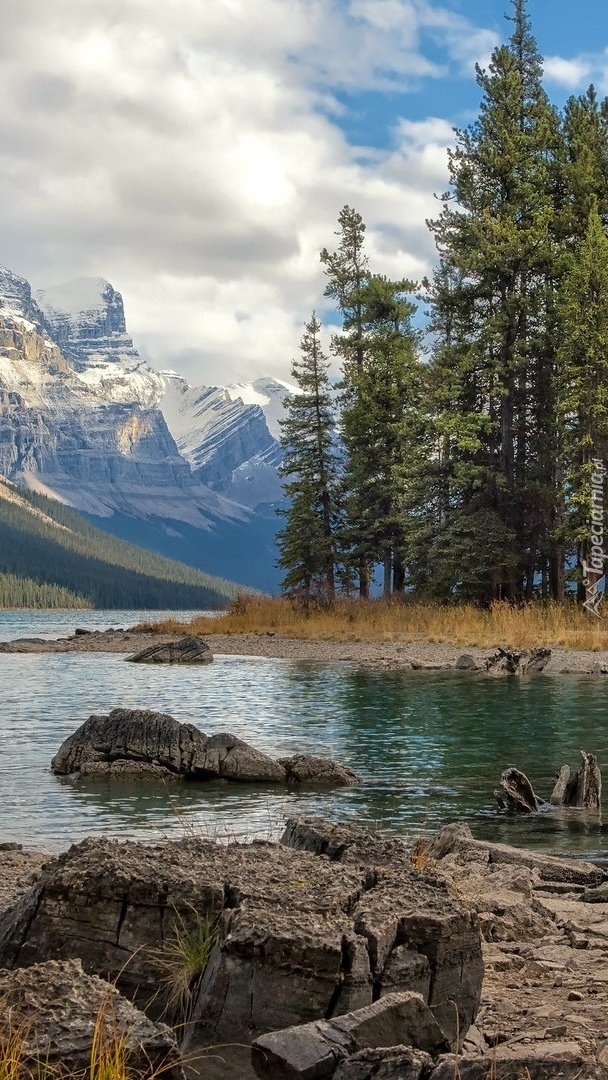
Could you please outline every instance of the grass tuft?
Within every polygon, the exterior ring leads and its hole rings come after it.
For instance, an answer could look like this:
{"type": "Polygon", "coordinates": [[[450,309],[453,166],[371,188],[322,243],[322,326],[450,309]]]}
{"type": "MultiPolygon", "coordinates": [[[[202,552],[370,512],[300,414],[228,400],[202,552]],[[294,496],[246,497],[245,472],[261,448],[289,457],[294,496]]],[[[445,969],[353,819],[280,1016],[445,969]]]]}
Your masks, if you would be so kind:
{"type": "Polygon", "coordinates": [[[217,938],[217,920],[196,914],[194,926],[187,926],[183,917],[179,914],[173,932],[173,937],[160,949],[155,952],[155,957],[163,973],[161,984],[166,993],[168,1010],[184,1024],[189,1021],[200,980],[204,971],[217,938]]]}

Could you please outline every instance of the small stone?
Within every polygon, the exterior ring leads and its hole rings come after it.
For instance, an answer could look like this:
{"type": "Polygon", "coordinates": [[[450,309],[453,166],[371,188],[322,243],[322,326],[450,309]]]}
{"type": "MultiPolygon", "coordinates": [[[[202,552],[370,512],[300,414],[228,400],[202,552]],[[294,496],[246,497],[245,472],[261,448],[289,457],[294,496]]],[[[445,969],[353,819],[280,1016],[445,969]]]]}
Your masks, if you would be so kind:
{"type": "Polygon", "coordinates": [[[568,994],[567,1001],[584,1001],[584,996],[582,992],[575,990],[571,990],[568,994]]]}

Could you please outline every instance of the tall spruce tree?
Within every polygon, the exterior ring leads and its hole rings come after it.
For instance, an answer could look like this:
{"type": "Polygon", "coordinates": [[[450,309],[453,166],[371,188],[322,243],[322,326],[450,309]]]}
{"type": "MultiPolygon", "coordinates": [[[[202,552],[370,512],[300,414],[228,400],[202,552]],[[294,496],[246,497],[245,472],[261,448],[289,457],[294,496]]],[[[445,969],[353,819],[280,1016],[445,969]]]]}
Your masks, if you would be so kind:
{"type": "Polygon", "coordinates": [[[514,599],[532,596],[535,577],[548,553],[555,485],[552,392],[556,345],[549,332],[550,283],[554,260],[553,201],[558,133],[557,118],[541,86],[542,64],[530,26],[524,0],[513,0],[513,31],[509,43],[495,49],[487,72],[477,68],[477,80],[483,94],[478,121],[457,135],[455,148],[449,155],[451,190],[445,197],[440,218],[430,223],[438,248],[441,265],[429,289],[433,330],[436,336],[434,360],[438,423],[445,458],[442,524],[435,537],[433,559],[446,593],[466,592],[484,603],[497,597],[514,599]]]}
{"type": "Polygon", "coordinates": [[[380,275],[372,275],[361,291],[365,349],[360,368],[350,373],[349,393],[343,403],[342,420],[343,436],[347,451],[345,458],[345,509],[347,546],[358,564],[364,560],[368,565],[383,564],[385,597],[404,589],[408,548],[408,480],[412,474],[418,451],[419,414],[424,375],[416,354],[417,337],[410,322],[417,307],[407,299],[415,285],[408,280],[392,281],[380,275]]]}
{"type": "Polygon", "coordinates": [[[332,393],[328,378],[329,362],[322,349],[320,341],[321,324],[314,311],[301,339],[299,359],[294,359],[291,374],[300,391],[285,401],[286,415],[281,421],[281,440],[285,453],[279,472],[285,478],[284,491],[290,505],[283,512],[287,523],[277,536],[280,553],[279,566],[286,571],[282,586],[282,591],[306,597],[320,596],[330,601],[335,597],[336,531],[338,472],[338,458],[335,446],[335,420],[332,393]]]}
{"type": "Polygon", "coordinates": [[[561,299],[563,338],[560,353],[561,360],[559,409],[564,428],[564,467],[565,539],[576,546],[579,567],[588,556],[591,545],[590,524],[592,517],[592,491],[591,478],[594,458],[606,459],[608,455],[608,239],[596,205],[591,205],[586,232],[562,284],[561,299]]]}
{"type": "Polygon", "coordinates": [[[348,418],[351,413],[358,415],[360,407],[358,381],[362,376],[367,349],[364,315],[364,291],[371,277],[364,245],[366,227],[360,214],[346,204],[339,214],[338,247],[332,254],[324,247],[319,255],[328,280],[323,295],[334,300],[343,320],[342,333],[332,337],[332,350],[339,360],[342,368],[341,407],[343,430],[343,447],[348,477],[346,494],[349,502],[350,539],[351,555],[356,561],[355,571],[358,576],[360,597],[365,600],[369,595],[373,557],[366,536],[366,498],[359,482],[358,454],[356,446],[351,446],[349,433],[351,429],[348,418]]]}

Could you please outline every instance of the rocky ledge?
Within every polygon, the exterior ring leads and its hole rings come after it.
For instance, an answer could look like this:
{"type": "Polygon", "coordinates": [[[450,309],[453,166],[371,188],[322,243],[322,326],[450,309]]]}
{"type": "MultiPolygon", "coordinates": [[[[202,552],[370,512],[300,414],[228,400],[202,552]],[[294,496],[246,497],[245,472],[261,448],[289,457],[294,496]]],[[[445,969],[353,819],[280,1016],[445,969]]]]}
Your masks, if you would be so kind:
{"type": "Polygon", "coordinates": [[[193,781],[222,780],[251,783],[341,786],[359,782],[355,772],[329,759],[307,753],[275,759],[227,732],[208,736],[193,724],[181,723],[169,715],[147,710],[117,709],[107,715],[93,715],[66,739],[52,760],[51,767],[56,774],[76,777],[126,777],[151,780],[186,780],[193,781]]]}
{"type": "MultiPolygon", "coordinates": [[[[0,917],[0,981],[16,977],[19,986],[46,984],[48,965],[81,964],[87,977],[109,978],[156,1025],[161,1014],[177,1023],[182,1052],[195,1056],[190,1075],[246,1079],[256,1074],[264,1080],[502,1080],[606,1080],[608,1070],[608,875],[602,867],[475,840],[467,826],[453,825],[410,848],[397,839],[313,818],[289,820],[281,844],[264,843],[220,845],[195,839],[155,845],[88,839],[47,864],[39,878],[0,917]],[[206,961],[185,986],[178,1003],[170,988],[176,945],[205,930],[209,947],[206,961]]],[[[163,1031],[147,1029],[153,1044],[163,1031]]]]}

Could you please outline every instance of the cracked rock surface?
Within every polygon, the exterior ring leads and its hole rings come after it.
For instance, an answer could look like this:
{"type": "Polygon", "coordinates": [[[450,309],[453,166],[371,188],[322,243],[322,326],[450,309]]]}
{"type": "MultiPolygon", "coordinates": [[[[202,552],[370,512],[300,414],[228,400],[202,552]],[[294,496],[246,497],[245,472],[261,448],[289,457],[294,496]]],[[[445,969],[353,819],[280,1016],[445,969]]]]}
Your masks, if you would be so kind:
{"type": "MultiPolygon", "coordinates": [[[[347,844],[346,833],[336,846],[342,858],[270,843],[220,845],[196,839],[152,845],[90,838],[61,855],[23,897],[0,918],[0,965],[13,969],[52,959],[80,958],[86,972],[116,979],[120,989],[141,1005],[157,995],[150,1015],[162,1012],[163,950],[175,943],[176,935],[194,930],[209,917],[218,936],[194,998],[192,1019],[186,1041],[189,1050],[224,1042],[248,1042],[265,1032],[343,1014],[368,1005],[389,993],[413,989],[421,994],[448,1043],[453,1046],[474,1018],[479,1002],[482,978],[481,941],[478,915],[450,894],[441,880],[427,879],[411,867],[404,845],[357,830],[359,845],[347,844]]],[[[284,840],[296,842],[299,834],[294,822],[284,840]]]]}
{"type": "MultiPolygon", "coordinates": [[[[483,930],[485,974],[479,1013],[465,1040],[464,1059],[457,1060],[457,1075],[475,1080],[484,1080],[490,1074],[502,1077],[604,1077],[608,1076],[608,893],[606,872],[599,866],[474,840],[467,826],[451,826],[442,829],[427,850],[435,867],[459,896],[478,913],[483,930]]],[[[453,1080],[455,1062],[447,1059],[431,1080],[453,1080]]]]}

